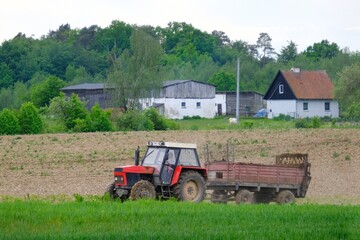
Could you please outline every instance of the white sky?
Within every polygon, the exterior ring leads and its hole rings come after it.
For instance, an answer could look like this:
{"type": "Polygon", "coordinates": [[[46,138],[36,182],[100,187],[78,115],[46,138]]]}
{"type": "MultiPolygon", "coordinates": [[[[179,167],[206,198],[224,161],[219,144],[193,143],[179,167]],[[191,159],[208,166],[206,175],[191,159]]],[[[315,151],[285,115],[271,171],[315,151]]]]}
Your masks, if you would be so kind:
{"type": "Polygon", "coordinates": [[[73,28],[82,28],[97,25],[103,28],[109,26],[112,20],[120,20],[129,24],[146,25],[166,27],[169,22],[175,21],[188,23],[201,30],[210,33],[214,30],[224,31],[232,41],[242,40],[254,45],[261,31],[268,33],[272,39],[272,44],[276,51],[280,51],[281,47],[286,46],[291,39],[298,45],[298,50],[302,51],[314,43],[326,39],[337,44],[342,48],[349,47],[351,51],[360,51],[360,1],[354,0],[249,0],[116,0],[0,0],[0,45],[3,41],[11,39],[20,32],[25,33],[28,37],[32,36],[38,38],[47,34],[51,30],[57,30],[60,25],[68,23],[73,28]]]}

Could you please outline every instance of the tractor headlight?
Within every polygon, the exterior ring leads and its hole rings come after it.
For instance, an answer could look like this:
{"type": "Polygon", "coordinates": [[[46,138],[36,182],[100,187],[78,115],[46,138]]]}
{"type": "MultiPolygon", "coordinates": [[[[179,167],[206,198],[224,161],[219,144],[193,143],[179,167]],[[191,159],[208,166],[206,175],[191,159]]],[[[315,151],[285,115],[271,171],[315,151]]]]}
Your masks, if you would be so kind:
{"type": "Polygon", "coordinates": [[[115,182],[118,183],[123,183],[124,181],[124,177],[122,176],[116,176],[118,177],[114,177],[115,182]]]}

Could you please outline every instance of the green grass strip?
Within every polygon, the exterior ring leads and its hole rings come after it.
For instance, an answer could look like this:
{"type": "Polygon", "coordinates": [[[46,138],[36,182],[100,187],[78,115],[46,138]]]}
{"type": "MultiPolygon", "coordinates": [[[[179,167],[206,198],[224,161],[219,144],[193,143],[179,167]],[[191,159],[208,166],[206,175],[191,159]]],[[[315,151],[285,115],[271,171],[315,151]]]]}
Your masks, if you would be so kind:
{"type": "Polygon", "coordinates": [[[66,201],[55,203],[43,200],[22,200],[6,201],[0,202],[0,239],[360,239],[360,206],[306,205],[288,205],[284,206],[274,205],[229,205],[205,203],[198,204],[170,201],[139,201],[135,202],[129,201],[124,203],[107,201],[66,201]]]}

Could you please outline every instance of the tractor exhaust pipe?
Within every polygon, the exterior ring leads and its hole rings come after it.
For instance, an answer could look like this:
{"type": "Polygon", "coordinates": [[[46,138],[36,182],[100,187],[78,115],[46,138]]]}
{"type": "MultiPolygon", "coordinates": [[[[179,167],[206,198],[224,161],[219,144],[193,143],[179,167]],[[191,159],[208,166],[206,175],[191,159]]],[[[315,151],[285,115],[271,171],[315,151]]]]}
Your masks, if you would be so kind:
{"type": "Polygon", "coordinates": [[[134,162],[137,167],[139,165],[140,151],[139,145],[138,147],[135,151],[134,162]]]}

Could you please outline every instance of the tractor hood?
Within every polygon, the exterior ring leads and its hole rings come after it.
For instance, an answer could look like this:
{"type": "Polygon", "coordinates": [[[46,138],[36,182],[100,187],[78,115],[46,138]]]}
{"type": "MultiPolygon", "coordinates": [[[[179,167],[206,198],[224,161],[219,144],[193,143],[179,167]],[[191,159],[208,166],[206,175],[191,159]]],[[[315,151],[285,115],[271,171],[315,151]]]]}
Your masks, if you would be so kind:
{"type": "Polygon", "coordinates": [[[143,174],[153,174],[155,168],[154,167],[144,166],[139,166],[129,165],[127,166],[119,166],[115,168],[114,172],[134,173],[143,174]]]}

